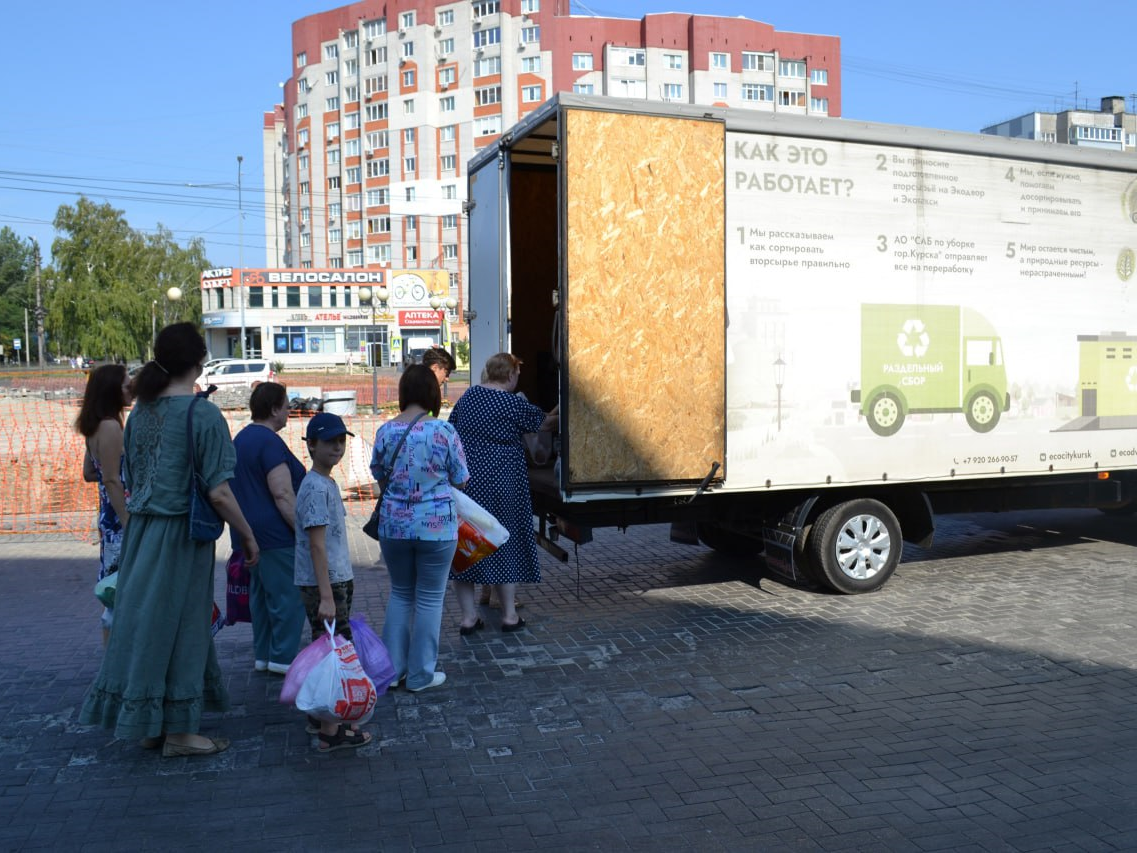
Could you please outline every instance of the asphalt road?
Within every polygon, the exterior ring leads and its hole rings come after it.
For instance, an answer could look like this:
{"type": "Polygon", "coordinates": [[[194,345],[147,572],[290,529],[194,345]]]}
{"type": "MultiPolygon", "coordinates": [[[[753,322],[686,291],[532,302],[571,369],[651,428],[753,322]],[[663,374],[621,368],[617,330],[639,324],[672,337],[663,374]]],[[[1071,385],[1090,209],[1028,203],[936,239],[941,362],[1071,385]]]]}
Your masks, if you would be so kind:
{"type": "MultiPolygon", "coordinates": [[[[850,598],[795,588],[763,575],[760,567],[669,542],[663,526],[602,532],[566,566],[546,560],[542,585],[522,588],[528,631],[502,635],[496,611],[486,609],[486,631],[460,639],[452,596],[444,622],[441,666],[450,678],[442,689],[383,697],[370,727],[376,742],[360,751],[318,756],[297,712],[276,702],[281,679],[253,671],[248,625],[225,628],[216,641],[234,703],[228,715],[207,717],[205,732],[232,738],[231,750],[211,758],[169,759],[76,723],[77,708],[100,663],[93,546],[66,541],[34,542],[16,536],[0,543],[7,634],[0,657],[0,850],[482,851],[559,850],[836,851],[1065,851],[1137,849],[1137,522],[1081,511],[944,518],[933,550],[906,549],[904,562],[884,590],[850,598]]],[[[358,610],[380,625],[387,586],[372,543],[360,536],[355,543],[358,610]]]]}

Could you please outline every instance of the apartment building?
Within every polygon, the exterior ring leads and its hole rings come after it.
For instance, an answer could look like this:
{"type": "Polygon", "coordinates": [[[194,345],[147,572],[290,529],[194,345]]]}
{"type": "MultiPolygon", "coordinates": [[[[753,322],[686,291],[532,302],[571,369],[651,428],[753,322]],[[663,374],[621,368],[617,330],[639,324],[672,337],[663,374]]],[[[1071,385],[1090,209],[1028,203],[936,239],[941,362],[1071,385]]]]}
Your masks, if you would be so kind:
{"type": "MultiPolygon", "coordinates": [[[[264,114],[264,148],[267,267],[298,269],[392,269],[448,272],[448,321],[461,337],[467,260],[463,207],[466,197],[465,163],[478,151],[556,92],[563,91],[839,117],[841,106],[840,42],[838,37],[781,32],[761,21],[679,13],[650,14],[638,20],[571,15],[569,0],[468,0],[453,2],[364,0],[294,22],[289,76],[284,84],[284,102],[264,114]]],[[[378,327],[371,341],[388,358],[388,342],[406,334],[395,324],[378,327]]],[[[304,297],[290,316],[303,317],[304,297]]],[[[357,294],[349,287],[345,296],[353,307],[357,294]]],[[[432,335],[442,341],[441,323],[432,335]]]]}
{"type": "Polygon", "coordinates": [[[986,134],[1124,151],[1137,152],[1137,114],[1126,111],[1125,97],[1109,96],[1101,99],[1100,110],[1072,109],[1056,112],[1033,112],[982,129],[981,133],[986,134]]]}

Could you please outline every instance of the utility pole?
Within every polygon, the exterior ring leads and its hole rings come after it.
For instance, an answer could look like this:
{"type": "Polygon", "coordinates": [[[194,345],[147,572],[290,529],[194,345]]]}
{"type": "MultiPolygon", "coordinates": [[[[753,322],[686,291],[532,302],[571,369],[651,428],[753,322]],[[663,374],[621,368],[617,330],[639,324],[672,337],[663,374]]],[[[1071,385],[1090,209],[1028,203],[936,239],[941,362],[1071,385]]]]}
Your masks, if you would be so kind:
{"type": "Polygon", "coordinates": [[[239,220],[238,266],[238,293],[241,331],[240,348],[240,357],[246,359],[250,357],[247,348],[245,310],[245,293],[243,273],[243,218],[241,166],[243,161],[243,155],[237,155],[238,172],[237,177],[239,220]]]}
{"type": "Polygon", "coordinates": [[[40,256],[38,242],[33,241],[33,252],[35,268],[36,294],[36,303],[35,314],[37,338],[37,353],[40,370],[45,370],[44,335],[44,309],[42,305],[42,292],[40,262],[40,256]]]}

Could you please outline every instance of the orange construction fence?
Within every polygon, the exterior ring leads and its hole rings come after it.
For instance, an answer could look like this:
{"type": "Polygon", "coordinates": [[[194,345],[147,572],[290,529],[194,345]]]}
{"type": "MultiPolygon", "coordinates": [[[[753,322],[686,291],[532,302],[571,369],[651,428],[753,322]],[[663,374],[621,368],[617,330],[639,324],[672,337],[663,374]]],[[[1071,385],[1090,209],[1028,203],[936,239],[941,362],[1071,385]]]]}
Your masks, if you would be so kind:
{"type": "MultiPolygon", "coordinates": [[[[97,486],[82,481],[83,440],[73,427],[87,379],[81,371],[60,370],[43,372],[0,372],[0,536],[66,534],[90,541],[97,539],[97,486]]],[[[379,425],[397,414],[397,374],[380,375],[378,385],[378,406],[374,405],[371,375],[286,374],[279,379],[296,395],[337,401],[337,407],[349,406],[353,391],[356,412],[341,414],[355,438],[349,440],[348,453],[336,472],[350,514],[369,513],[374,492],[369,467],[373,437],[379,425]]],[[[302,432],[310,414],[295,414],[279,434],[306,467],[309,461],[302,432]]],[[[250,421],[247,406],[231,402],[236,398],[228,394],[216,397],[234,435],[250,421]]],[[[467,384],[451,382],[447,387],[444,411],[465,389],[467,384]]]]}

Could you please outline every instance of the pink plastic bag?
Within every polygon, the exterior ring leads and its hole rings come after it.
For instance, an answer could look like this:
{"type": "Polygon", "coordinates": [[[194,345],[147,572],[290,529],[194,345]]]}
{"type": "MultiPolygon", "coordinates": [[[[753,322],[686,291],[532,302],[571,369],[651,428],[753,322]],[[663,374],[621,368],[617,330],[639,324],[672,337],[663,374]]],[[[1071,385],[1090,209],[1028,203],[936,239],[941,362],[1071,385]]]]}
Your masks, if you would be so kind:
{"type": "Polygon", "coordinates": [[[291,664],[285,677],[280,696],[280,702],[284,704],[294,704],[301,686],[314,666],[322,660],[331,650],[331,643],[328,635],[324,634],[300,651],[291,664]]]}
{"type": "Polygon", "coordinates": [[[352,642],[335,635],[335,624],[324,623],[332,646],[331,651],[313,667],[301,686],[295,702],[297,709],[323,721],[365,723],[371,718],[377,699],[377,694],[374,684],[363,669],[352,642]]]}
{"type": "Polygon", "coordinates": [[[396,679],[396,673],[385,645],[362,617],[352,617],[349,621],[352,631],[353,643],[363,668],[374,684],[378,695],[384,694],[392,681],[396,679]]]}

